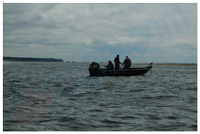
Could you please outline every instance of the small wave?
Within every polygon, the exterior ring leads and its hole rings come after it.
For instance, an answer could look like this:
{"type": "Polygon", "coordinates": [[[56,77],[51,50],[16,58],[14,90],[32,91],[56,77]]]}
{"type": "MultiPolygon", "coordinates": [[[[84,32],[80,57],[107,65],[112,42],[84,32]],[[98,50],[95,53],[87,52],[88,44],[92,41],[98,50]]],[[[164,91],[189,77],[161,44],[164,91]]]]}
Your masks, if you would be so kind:
{"type": "Polygon", "coordinates": [[[193,90],[197,91],[197,88],[188,88],[185,90],[193,90]]]}
{"type": "Polygon", "coordinates": [[[171,120],[176,119],[180,119],[178,117],[172,116],[168,116],[165,118],[169,119],[173,119],[171,120]]]}
{"type": "Polygon", "coordinates": [[[93,110],[89,110],[89,112],[104,112],[102,110],[96,109],[91,109],[93,110]]]}
{"type": "Polygon", "coordinates": [[[118,118],[125,119],[135,119],[140,117],[138,117],[128,115],[124,116],[118,116],[118,118]]]}
{"type": "Polygon", "coordinates": [[[144,96],[141,98],[146,99],[159,99],[172,98],[176,98],[178,96],[144,96]]]}
{"type": "Polygon", "coordinates": [[[24,82],[22,81],[14,80],[12,81],[8,81],[11,82],[24,82]]]}
{"type": "Polygon", "coordinates": [[[188,128],[190,128],[195,131],[197,131],[197,125],[192,125],[188,128]]]}
{"type": "Polygon", "coordinates": [[[197,109],[196,108],[192,109],[189,107],[177,107],[177,109],[180,109],[182,111],[186,111],[194,113],[197,113],[197,109]]]}
{"type": "Polygon", "coordinates": [[[51,122],[53,120],[51,119],[44,119],[39,121],[40,123],[45,122],[51,122]]]}
{"type": "Polygon", "coordinates": [[[128,124],[123,122],[113,120],[105,119],[100,122],[111,124],[128,124]]]}
{"type": "Polygon", "coordinates": [[[138,92],[145,91],[145,89],[138,89],[134,90],[136,89],[132,89],[128,91],[133,92],[138,92]]]}
{"type": "Polygon", "coordinates": [[[82,131],[80,129],[84,128],[78,125],[72,125],[69,127],[73,130],[71,131],[82,131]]]}
{"type": "Polygon", "coordinates": [[[69,121],[75,121],[76,119],[72,117],[62,117],[62,118],[58,120],[62,122],[69,121]]]}

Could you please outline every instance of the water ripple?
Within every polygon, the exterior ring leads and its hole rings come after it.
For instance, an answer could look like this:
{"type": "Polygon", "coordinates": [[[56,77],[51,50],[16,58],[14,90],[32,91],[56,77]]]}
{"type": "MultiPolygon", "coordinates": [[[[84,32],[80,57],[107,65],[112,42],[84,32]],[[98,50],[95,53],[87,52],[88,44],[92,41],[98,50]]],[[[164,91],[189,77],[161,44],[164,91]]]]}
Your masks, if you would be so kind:
{"type": "Polygon", "coordinates": [[[152,74],[143,76],[117,77],[89,77],[87,72],[71,80],[71,78],[76,75],[87,69],[90,64],[70,63],[62,63],[28,62],[14,62],[7,64],[3,64],[3,130],[6,131],[197,131],[197,67],[193,66],[154,66],[152,74]],[[23,117],[23,120],[18,119],[10,113],[15,113],[14,115],[24,115],[28,118],[23,117]],[[29,95],[25,94],[28,90],[29,95]],[[70,79],[70,82],[65,82],[70,79]],[[58,89],[55,93],[52,92],[58,89]],[[23,107],[22,110],[19,106],[23,107]],[[16,112],[21,111],[21,113],[16,112]]]}

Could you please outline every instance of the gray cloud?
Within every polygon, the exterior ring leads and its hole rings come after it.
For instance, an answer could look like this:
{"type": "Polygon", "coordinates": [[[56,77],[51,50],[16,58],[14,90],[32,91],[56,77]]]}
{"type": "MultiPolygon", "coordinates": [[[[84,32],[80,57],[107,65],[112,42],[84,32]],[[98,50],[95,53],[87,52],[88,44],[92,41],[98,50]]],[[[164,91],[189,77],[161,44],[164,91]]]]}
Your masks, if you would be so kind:
{"type": "MultiPolygon", "coordinates": [[[[153,19],[159,23],[157,15],[168,9],[171,9],[174,4],[99,4],[26,4],[21,4],[3,3],[3,38],[4,56],[21,56],[27,57],[31,56],[50,57],[53,55],[57,58],[62,58],[65,60],[80,60],[83,55],[92,51],[99,52],[98,48],[104,45],[111,45],[113,41],[122,46],[125,50],[129,49],[128,45],[136,46],[135,41],[139,46],[145,43],[141,40],[146,38],[141,35],[130,39],[130,32],[133,27],[138,27],[148,38],[152,33],[145,33],[145,29],[144,25],[147,20],[153,19]],[[43,50],[45,54],[41,54],[43,50]]],[[[172,46],[174,47],[173,53],[180,53],[177,59],[180,58],[181,53],[185,53],[185,51],[195,51],[197,47],[197,4],[179,4],[180,6],[186,14],[193,28],[188,31],[185,27],[180,17],[177,19],[180,25],[183,30],[183,34],[177,35],[173,25],[170,23],[169,25],[175,37],[169,41],[164,30],[163,32],[165,40],[163,45],[155,45],[155,43],[150,44],[148,48],[151,50],[140,52],[144,56],[150,52],[155,50],[158,52],[153,52],[159,55],[162,50],[162,52],[169,51],[172,46]],[[183,41],[184,45],[180,42],[183,41]]],[[[135,54],[137,49],[141,49],[142,47],[134,48],[135,54]]],[[[154,30],[154,33],[159,32],[154,30]]],[[[108,59],[101,59],[106,61],[108,59]]]]}

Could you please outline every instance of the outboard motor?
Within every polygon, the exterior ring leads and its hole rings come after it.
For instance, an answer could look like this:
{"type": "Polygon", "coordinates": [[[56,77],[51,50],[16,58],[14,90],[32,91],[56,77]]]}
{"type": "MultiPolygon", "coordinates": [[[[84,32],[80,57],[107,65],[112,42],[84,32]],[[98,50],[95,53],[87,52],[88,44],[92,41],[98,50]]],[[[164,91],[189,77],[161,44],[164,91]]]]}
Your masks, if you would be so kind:
{"type": "Polygon", "coordinates": [[[90,65],[88,71],[89,69],[90,76],[105,76],[105,73],[104,69],[101,69],[99,64],[95,62],[92,62],[90,65]]]}

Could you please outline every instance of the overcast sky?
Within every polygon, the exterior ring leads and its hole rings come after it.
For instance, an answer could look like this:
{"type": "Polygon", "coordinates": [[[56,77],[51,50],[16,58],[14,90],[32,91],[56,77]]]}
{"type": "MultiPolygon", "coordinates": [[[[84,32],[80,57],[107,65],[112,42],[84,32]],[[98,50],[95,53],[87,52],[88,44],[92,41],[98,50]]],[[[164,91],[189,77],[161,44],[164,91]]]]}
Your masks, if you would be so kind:
{"type": "Polygon", "coordinates": [[[129,56],[133,62],[167,62],[190,63],[197,63],[197,4],[129,4],[46,4],[19,4],[3,3],[3,56],[24,57],[51,58],[60,58],[66,61],[104,61],[113,60],[118,53],[120,56],[120,60],[123,61],[125,56],[129,56]]]}

